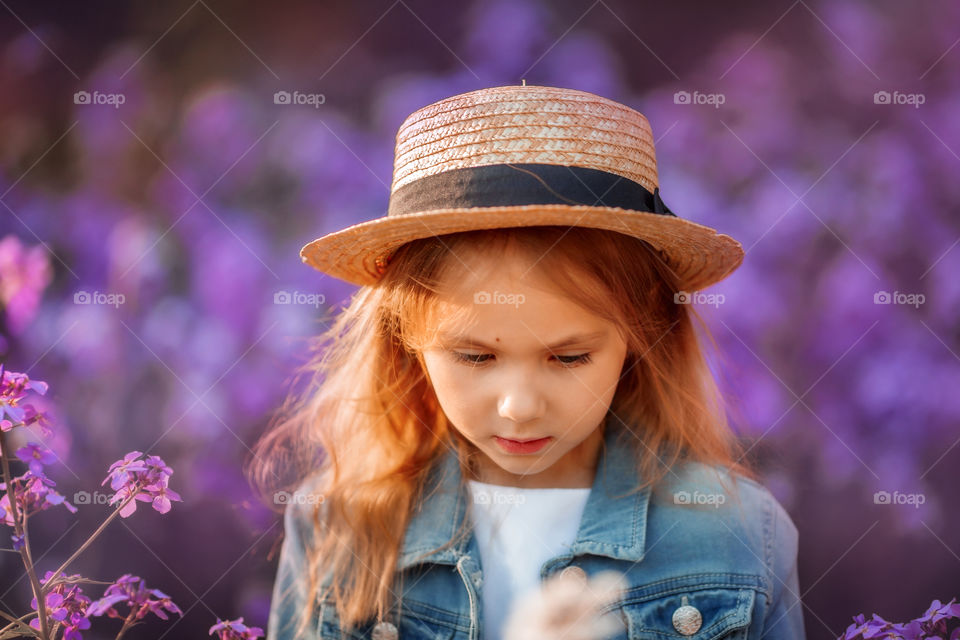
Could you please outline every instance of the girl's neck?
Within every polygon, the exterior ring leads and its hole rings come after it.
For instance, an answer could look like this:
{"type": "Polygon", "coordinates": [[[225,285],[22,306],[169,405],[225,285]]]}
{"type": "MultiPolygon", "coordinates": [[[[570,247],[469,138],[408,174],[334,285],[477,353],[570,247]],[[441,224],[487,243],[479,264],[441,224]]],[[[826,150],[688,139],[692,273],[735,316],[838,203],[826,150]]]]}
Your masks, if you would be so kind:
{"type": "Polygon", "coordinates": [[[472,481],[492,486],[498,486],[521,489],[587,489],[592,488],[592,481],[589,483],[569,484],[565,484],[561,486],[556,486],[554,482],[549,486],[542,486],[530,485],[526,483],[522,486],[519,486],[515,483],[509,484],[505,484],[494,482],[488,482],[471,478],[472,481]]]}

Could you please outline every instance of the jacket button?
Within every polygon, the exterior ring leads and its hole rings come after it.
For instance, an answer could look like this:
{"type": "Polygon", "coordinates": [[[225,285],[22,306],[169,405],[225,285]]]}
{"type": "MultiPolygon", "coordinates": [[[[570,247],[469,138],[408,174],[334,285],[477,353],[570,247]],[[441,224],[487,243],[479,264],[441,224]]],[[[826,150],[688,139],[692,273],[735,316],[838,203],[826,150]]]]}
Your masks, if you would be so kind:
{"type": "Polygon", "coordinates": [[[561,578],[565,579],[574,578],[582,583],[586,583],[587,577],[586,573],[580,566],[572,565],[563,569],[560,573],[561,578]]]}
{"type": "Polygon", "coordinates": [[[384,622],[377,623],[372,632],[372,636],[373,640],[398,640],[398,631],[396,626],[389,622],[384,622]]]}
{"type": "Polygon", "coordinates": [[[698,631],[702,624],[702,617],[700,611],[695,607],[688,604],[688,597],[683,595],[681,606],[674,611],[672,618],[672,622],[675,629],[680,633],[684,635],[692,635],[698,631]]]}

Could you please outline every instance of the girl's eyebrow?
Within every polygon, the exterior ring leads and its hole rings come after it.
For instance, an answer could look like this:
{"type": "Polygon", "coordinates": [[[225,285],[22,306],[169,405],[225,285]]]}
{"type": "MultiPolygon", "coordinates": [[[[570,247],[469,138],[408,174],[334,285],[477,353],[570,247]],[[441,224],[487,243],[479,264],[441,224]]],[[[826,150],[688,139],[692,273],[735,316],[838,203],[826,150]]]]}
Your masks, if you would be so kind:
{"type": "MultiPolygon", "coordinates": [[[[590,333],[571,335],[547,347],[548,350],[554,351],[566,347],[577,345],[582,345],[606,337],[608,331],[603,330],[590,333]]],[[[453,344],[483,348],[489,350],[496,350],[496,348],[470,337],[466,336],[441,332],[439,335],[442,342],[446,344],[453,344]]]]}

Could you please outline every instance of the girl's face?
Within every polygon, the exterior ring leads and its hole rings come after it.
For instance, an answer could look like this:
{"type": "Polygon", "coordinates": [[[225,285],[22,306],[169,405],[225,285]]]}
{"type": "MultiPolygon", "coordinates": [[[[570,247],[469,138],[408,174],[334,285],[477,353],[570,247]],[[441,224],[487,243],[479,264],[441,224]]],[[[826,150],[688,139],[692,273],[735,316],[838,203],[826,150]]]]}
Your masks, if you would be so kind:
{"type": "Polygon", "coordinates": [[[614,396],[626,355],[626,344],[614,325],[558,295],[532,286],[531,276],[523,277],[530,264],[509,253],[482,277],[469,276],[452,285],[451,292],[440,299],[438,308],[439,332],[437,340],[422,351],[425,364],[441,407],[455,428],[481,451],[477,481],[520,487],[591,487],[602,437],[599,427],[614,396]],[[456,325],[443,319],[464,308],[473,313],[467,325],[456,325]],[[537,441],[521,447],[508,441],[537,441]]]}

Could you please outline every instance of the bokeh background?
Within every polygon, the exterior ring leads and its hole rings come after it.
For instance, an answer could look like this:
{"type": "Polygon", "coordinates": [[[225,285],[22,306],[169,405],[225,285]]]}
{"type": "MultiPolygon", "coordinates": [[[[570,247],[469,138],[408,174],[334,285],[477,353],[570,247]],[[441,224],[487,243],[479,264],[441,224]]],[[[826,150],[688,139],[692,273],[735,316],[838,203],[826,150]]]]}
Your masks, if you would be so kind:
{"type": "MultiPolygon", "coordinates": [[[[406,114],[437,99],[483,87],[522,82],[588,90],[625,103],[648,115],[656,137],[662,198],[679,216],[716,227],[743,242],[746,262],[731,278],[703,292],[717,295],[700,305],[723,353],[715,362],[740,435],[754,442],[750,456],[800,529],[800,584],[809,638],[837,638],[858,612],[900,621],[920,616],[932,600],[960,597],[960,514],[955,493],[960,475],[960,117],[960,3],[847,0],[652,3],[623,0],[521,0],[239,3],[220,0],[72,3],[1,0],[0,10],[0,356],[5,366],[52,385],[41,404],[55,419],[51,446],[62,461],[48,470],[63,495],[98,490],[109,464],[133,449],[159,455],[175,470],[169,485],[185,498],[164,516],[146,507],[111,526],[71,570],[106,582],[131,572],[172,596],[186,616],[136,627],[126,638],[204,638],[217,616],[266,625],[281,515],[254,500],[241,464],[289,388],[305,342],[354,289],[303,266],[297,250],[320,234],[384,214],[388,199],[395,131],[406,114]],[[274,100],[277,92],[319,97],[300,105],[274,100]]],[[[94,504],[43,512],[30,521],[41,573],[62,562],[104,518],[109,507],[94,504]]],[[[16,555],[0,552],[0,607],[21,614],[31,599],[16,555]]],[[[86,638],[112,638],[120,624],[100,618],[86,638]]]]}

